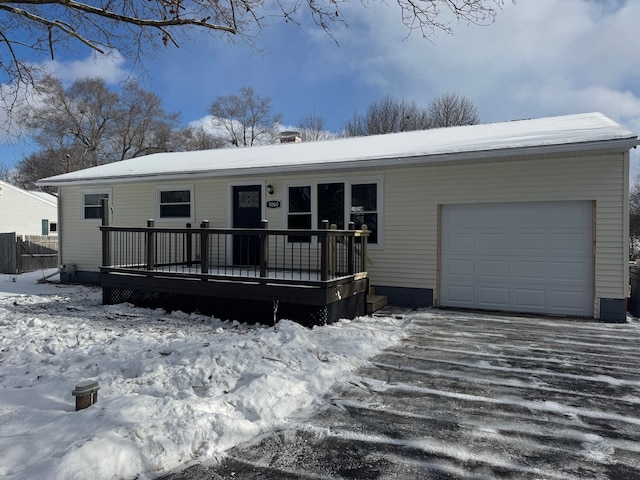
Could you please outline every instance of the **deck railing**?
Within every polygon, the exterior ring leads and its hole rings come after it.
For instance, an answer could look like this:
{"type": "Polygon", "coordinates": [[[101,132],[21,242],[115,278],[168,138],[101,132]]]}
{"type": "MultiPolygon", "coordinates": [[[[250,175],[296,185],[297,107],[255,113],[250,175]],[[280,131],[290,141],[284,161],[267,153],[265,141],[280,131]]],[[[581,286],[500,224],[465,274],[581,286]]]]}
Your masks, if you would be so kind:
{"type": "Polygon", "coordinates": [[[369,232],[365,224],[358,231],[352,222],[347,230],[339,230],[324,220],[318,230],[269,229],[266,221],[262,221],[262,228],[252,229],[228,228],[211,228],[208,221],[203,221],[197,229],[188,224],[183,228],[156,227],[153,220],[149,220],[146,227],[123,227],[102,225],[102,272],[133,272],[150,275],[166,275],[195,276],[224,279],[263,279],[285,283],[289,281],[308,283],[326,282],[347,276],[360,276],[366,273],[367,239],[369,232]]]}

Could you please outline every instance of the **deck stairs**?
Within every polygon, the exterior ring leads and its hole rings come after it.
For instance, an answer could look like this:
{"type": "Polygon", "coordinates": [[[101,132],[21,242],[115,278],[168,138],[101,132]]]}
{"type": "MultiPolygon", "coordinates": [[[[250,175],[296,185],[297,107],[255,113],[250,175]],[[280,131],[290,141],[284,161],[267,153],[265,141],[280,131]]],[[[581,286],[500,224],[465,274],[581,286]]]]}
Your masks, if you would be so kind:
{"type": "Polygon", "coordinates": [[[367,295],[366,307],[366,311],[367,315],[370,315],[381,309],[386,306],[388,302],[388,298],[385,296],[375,294],[375,287],[370,286],[369,291],[367,295]]]}

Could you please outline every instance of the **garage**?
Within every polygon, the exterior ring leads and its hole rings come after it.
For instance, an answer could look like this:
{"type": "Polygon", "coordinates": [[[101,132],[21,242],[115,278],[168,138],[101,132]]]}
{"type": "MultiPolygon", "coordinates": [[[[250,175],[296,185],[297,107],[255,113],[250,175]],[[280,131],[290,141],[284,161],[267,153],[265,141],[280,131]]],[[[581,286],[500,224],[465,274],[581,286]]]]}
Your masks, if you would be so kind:
{"type": "Polygon", "coordinates": [[[559,201],[553,202],[498,203],[441,205],[440,278],[440,306],[451,307],[576,316],[593,316],[593,201],[559,201]]]}

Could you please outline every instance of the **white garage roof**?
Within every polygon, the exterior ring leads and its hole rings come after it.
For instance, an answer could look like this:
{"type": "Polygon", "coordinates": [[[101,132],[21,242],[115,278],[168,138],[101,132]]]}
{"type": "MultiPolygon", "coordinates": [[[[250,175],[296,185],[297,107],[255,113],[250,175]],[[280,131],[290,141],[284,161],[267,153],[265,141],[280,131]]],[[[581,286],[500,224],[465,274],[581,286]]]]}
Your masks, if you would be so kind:
{"type": "Polygon", "coordinates": [[[444,128],[362,137],[345,138],[321,142],[280,144],[246,148],[231,148],[200,151],[160,153],[118,162],[47,178],[39,181],[39,185],[55,186],[77,184],[114,183],[147,180],[160,176],[163,180],[187,178],[196,175],[200,177],[223,177],[247,174],[268,174],[367,167],[384,167],[416,163],[433,163],[459,161],[470,161],[519,154],[554,153],[602,148],[632,148],[638,144],[637,135],[600,113],[589,113],[537,119],[444,128]]]}

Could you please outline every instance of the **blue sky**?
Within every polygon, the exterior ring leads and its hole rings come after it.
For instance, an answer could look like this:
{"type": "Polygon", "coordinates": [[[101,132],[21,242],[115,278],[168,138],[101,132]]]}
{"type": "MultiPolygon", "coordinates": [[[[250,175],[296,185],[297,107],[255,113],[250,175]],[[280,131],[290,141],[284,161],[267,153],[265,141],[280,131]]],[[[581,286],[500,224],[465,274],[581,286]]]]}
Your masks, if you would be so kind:
{"type": "MultiPolygon", "coordinates": [[[[161,96],[168,111],[179,111],[185,124],[198,121],[206,116],[208,107],[217,96],[235,93],[243,86],[252,86],[260,96],[271,96],[275,112],[282,112],[284,125],[295,125],[300,118],[313,112],[323,116],[330,131],[338,132],[356,109],[363,111],[372,102],[386,95],[415,101],[420,107],[443,93],[452,92],[466,96],[476,104],[482,122],[488,122],[596,111],[601,112],[640,134],[640,50],[636,33],[640,12],[640,2],[632,0],[517,0],[515,5],[508,0],[492,26],[456,24],[453,36],[442,33],[427,41],[417,31],[410,35],[402,23],[398,8],[392,0],[385,6],[371,2],[367,9],[355,0],[341,8],[349,23],[348,29],[336,26],[334,33],[339,45],[321,30],[302,19],[302,28],[272,18],[262,29],[256,42],[259,51],[242,44],[231,44],[222,36],[198,35],[176,47],[160,51],[144,62],[146,74],[134,69],[127,60],[117,56],[96,61],[88,51],[78,51],[78,56],[50,64],[55,72],[67,81],[87,75],[100,76],[114,83],[132,74],[139,77],[145,87],[161,96]]],[[[11,165],[29,150],[27,146],[4,143],[0,144],[0,162],[11,165]]],[[[632,174],[637,171],[638,153],[634,150],[632,174]]]]}

